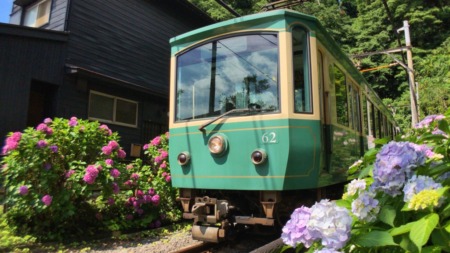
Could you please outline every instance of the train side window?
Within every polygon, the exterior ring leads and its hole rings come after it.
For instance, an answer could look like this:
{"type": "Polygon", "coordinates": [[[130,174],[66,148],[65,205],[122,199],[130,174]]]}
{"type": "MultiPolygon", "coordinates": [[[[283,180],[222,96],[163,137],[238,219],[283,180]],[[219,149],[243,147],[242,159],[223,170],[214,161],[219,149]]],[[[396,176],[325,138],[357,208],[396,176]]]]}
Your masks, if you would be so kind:
{"type": "Polygon", "coordinates": [[[294,112],[299,113],[312,113],[311,96],[311,90],[309,78],[309,50],[307,37],[307,33],[305,29],[300,27],[294,27],[292,30],[293,65],[294,85],[294,112]]]}
{"type": "Polygon", "coordinates": [[[346,83],[344,74],[338,67],[334,66],[333,70],[334,78],[335,89],[336,103],[337,123],[338,123],[345,126],[349,126],[348,107],[348,97],[346,83]]]}

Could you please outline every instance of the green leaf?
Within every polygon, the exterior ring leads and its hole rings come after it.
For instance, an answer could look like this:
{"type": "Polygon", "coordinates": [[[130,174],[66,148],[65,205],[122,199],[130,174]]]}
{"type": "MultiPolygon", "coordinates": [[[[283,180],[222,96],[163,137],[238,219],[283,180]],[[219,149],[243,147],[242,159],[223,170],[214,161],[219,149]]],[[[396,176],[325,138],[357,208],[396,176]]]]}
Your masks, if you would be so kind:
{"type": "Polygon", "coordinates": [[[392,206],[386,205],[381,210],[379,215],[379,219],[383,222],[391,226],[391,227],[395,227],[394,222],[396,215],[396,211],[392,206]]]}
{"type": "Polygon", "coordinates": [[[389,231],[389,233],[391,236],[395,236],[407,233],[411,231],[411,228],[415,222],[412,222],[405,224],[399,227],[394,228],[389,231]]]}
{"type": "Polygon", "coordinates": [[[415,245],[419,248],[419,252],[421,251],[421,247],[427,243],[432,232],[436,227],[439,221],[439,217],[437,213],[432,213],[415,222],[414,223],[411,228],[411,230],[409,236],[415,245]]]}
{"type": "Polygon", "coordinates": [[[392,235],[388,234],[390,233],[386,231],[372,231],[361,235],[357,237],[356,236],[355,243],[356,244],[362,247],[377,247],[384,246],[397,245],[394,241],[392,235]]]}

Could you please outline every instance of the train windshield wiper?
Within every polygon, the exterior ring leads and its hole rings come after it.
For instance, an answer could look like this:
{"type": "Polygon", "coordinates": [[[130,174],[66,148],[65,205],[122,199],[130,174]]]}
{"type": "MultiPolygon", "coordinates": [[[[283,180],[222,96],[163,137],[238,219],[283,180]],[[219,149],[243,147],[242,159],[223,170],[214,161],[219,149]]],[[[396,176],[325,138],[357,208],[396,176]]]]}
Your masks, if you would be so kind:
{"type": "Polygon", "coordinates": [[[236,113],[253,112],[259,112],[263,111],[259,108],[255,108],[253,107],[251,108],[245,108],[237,109],[233,109],[222,114],[214,118],[208,122],[198,128],[198,130],[203,131],[205,127],[226,116],[230,114],[236,113]]]}

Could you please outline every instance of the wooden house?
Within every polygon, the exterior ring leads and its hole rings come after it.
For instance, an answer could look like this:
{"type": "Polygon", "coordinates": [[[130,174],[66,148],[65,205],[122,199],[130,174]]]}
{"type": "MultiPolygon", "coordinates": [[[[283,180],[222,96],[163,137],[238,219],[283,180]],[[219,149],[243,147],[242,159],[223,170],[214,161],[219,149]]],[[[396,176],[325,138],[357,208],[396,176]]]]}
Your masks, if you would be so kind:
{"type": "Polygon", "coordinates": [[[166,131],[168,122],[169,63],[170,54],[169,39],[174,36],[214,22],[210,17],[185,0],[15,0],[10,17],[10,24],[0,24],[0,141],[4,141],[6,134],[12,131],[21,131],[28,126],[35,126],[47,117],[79,118],[95,120],[108,125],[113,131],[117,131],[121,137],[120,143],[128,153],[134,156],[139,155],[139,149],[132,150],[132,146],[137,148],[155,136],[166,131]]]}

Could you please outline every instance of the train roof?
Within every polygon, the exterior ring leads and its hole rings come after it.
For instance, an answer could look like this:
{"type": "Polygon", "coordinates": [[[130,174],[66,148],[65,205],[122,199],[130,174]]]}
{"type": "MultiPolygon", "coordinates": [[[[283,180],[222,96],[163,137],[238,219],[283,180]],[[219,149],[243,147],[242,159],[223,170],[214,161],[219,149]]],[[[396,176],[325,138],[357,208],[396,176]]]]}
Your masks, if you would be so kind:
{"type": "Polygon", "coordinates": [[[359,84],[367,87],[366,94],[377,106],[381,110],[393,121],[390,111],[381,101],[381,100],[358,70],[354,66],[353,62],[348,57],[329,34],[316,17],[295,11],[282,9],[284,10],[276,10],[265,12],[239,17],[209,25],[177,36],[170,39],[171,51],[172,56],[182,51],[191,45],[211,39],[213,37],[238,32],[260,30],[288,30],[292,24],[295,22],[305,26],[310,30],[310,34],[316,38],[333,56],[359,84]]]}

